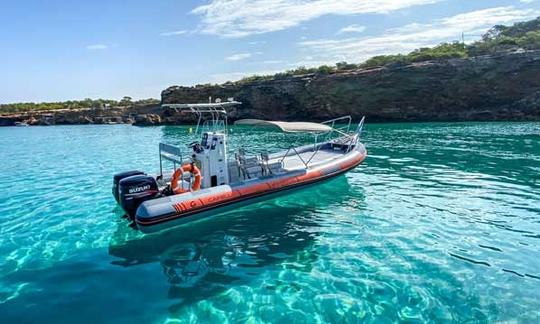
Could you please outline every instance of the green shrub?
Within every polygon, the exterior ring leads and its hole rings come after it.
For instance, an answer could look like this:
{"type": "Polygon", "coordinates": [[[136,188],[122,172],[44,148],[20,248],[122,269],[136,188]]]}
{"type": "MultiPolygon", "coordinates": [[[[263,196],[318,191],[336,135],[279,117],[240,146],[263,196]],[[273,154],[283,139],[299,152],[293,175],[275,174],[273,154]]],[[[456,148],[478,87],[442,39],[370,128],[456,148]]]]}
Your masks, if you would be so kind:
{"type": "Polygon", "coordinates": [[[517,23],[510,27],[499,25],[492,27],[487,33],[483,35],[482,40],[473,43],[469,48],[469,52],[471,56],[490,54],[503,50],[514,49],[523,49],[527,50],[540,49],[540,17],[530,21],[517,23]]]}
{"type": "Polygon", "coordinates": [[[139,100],[131,103],[131,97],[129,101],[126,99],[130,97],[124,97],[121,101],[102,99],[93,99],[87,98],[83,100],[72,100],[61,102],[24,103],[0,104],[0,113],[13,113],[27,111],[42,111],[47,110],[70,109],[93,108],[98,108],[107,106],[126,106],[130,104],[142,105],[149,104],[159,104],[160,100],[152,98],[139,100]]]}
{"type": "Polygon", "coordinates": [[[334,67],[326,65],[323,65],[318,67],[316,73],[323,74],[330,74],[335,72],[337,70],[334,67]]]}
{"type": "Polygon", "coordinates": [[[359,65],[345,62],[339,62],[337,63],[336,64],[336,70],[341,71],[348,70],[352,70],[358,68],[358,66],[359,65]]]}
{"type": "Polygon", "coordinates": [[[364,63],[360,64],[361,69],[362,68],[367,68],[380,67],[389,64],[393,64],[398,63],[405,64],[410,62],[407,59],[404,55],[399,54],[397,55],[385,55],[375,56],[365,61],[364,63]]]}

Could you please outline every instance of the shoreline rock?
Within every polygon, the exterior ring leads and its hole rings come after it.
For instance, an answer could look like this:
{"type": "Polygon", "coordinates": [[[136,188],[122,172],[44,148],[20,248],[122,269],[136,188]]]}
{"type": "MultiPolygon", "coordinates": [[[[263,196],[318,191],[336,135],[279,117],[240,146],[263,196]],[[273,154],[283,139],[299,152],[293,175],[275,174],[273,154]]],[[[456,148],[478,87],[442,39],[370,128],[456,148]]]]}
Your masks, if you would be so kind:
{"type": "Polygon", "coordinates": [[[40,126],[49,125],[68,125],[91,124],[134,124],[138,121],[145,125],[144,118],[138,116],[147,116],[150,112],[154,112],[162,109],[157,105],[147,105],[145,106],[117,107],[105,108],[66,109],[42,111],[32,111],[0,115],[0,126],[14,126],[16,122],[24,122],[31,126],[40,125],[40,126]]]}

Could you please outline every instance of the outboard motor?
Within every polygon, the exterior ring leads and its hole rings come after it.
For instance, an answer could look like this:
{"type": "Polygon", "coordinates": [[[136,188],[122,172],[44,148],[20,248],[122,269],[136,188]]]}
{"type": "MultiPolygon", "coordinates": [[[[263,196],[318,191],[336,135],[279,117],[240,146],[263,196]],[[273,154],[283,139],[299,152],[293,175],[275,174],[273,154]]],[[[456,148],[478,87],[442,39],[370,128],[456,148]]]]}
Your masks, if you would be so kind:
{"type": "Polygon", "coordinates": [[[155,198],[159,193],[157,182],[152,176],[144,175],[135,175],[124,178],[119,181],[118,187],[119,203],[124,210],[129,216],[134,217],[138,207],[143,202],[155,198]]]}
{"type": "Polygon", "coordinates": [[[115,199],[117,203],[119,202],[118,187],[119,182],[123,179],[134,175],[141,175],[145,173],[141,171],[133,170],[135,171],[129,171],[116,174],[113,178],[113,183],[112,192],[115,199]]]}

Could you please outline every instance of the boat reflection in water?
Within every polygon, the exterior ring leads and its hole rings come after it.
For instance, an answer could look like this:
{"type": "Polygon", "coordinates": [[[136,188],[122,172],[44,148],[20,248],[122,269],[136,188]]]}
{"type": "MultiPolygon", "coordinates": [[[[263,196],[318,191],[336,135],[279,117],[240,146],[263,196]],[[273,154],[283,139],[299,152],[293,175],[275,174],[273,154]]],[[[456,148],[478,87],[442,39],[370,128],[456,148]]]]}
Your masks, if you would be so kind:
{"type": "Polygon", "coordinates": [[[241,208],[233,212],[224,213],[203,221],[189,224],[156,234],[144,235],[126,225],[127,219],[119,220],[118,228],[109,245],[109,254],[119,258],[112,263],[126,268],[147,263],[159,262],[170,286],[168,297],[181,300],[177,307],[206,298],[223,291],[232,285],[242,284],[270,268],[287,262],[300,266],[298,270],[311,271],[311,264],[317,259],[318,254],[314,245],[319,235],[324,232],[325,218],[333,216],[328,214],[319,214],[318,210],[328,210],[351,201],[363,200],[363,194],[349,185],[345,176],[341,176],[324,183],[304,189],[290,195],[241,208]]]}

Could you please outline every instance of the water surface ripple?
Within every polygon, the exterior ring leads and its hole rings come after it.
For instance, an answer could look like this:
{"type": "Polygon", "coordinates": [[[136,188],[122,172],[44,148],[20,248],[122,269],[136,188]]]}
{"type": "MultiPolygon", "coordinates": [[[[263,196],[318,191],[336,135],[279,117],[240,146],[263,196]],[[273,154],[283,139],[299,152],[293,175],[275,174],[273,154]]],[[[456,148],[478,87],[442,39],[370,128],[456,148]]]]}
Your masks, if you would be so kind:
{"type": "MultiPolygon", "coordinates": [[[[0,201],[0,322],[113,322],[332,322],[487,322],[500,321],[539,322],[540,314],[540,124],[536,123],[369,124],[363,137],[370,155],[363,165],[339,178],[297,193],[247,207],[204,221],[155,235],[143,235],[131,228],[110,194],[112,173],[129,169],[158,170],[157,142],[176,144],[189,142],[188,127],[74,126],[0,128],[0,153],[2,197],[0,201]]],[[[247,132],[245,128],[234,128],[231,150],[247,142],[260,150],[263,145],[275,149],[310,141],[300,135],[289,139],[274,132],[247,132]]]]}

